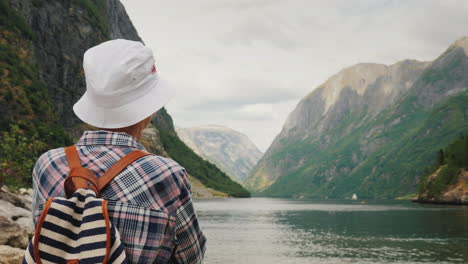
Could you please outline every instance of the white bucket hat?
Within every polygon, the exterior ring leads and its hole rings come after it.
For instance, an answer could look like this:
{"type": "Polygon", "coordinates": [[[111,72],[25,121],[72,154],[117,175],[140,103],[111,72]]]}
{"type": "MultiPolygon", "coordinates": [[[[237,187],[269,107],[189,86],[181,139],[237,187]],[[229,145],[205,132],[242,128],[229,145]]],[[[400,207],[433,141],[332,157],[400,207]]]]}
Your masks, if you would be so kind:
{"type": "Polygon", "coordinates": [[[156,66],[152,51],[140,42],[120,39],[108,41],[87,50],[84,55],[83,64],[86,81],[86,92],[73,107],[75,114],[84,122],[99,128],[117,128],[126,127],[137,123],[153,114],[165,105],[175,94],[175,90],[159,77],[159,72],[156,66]]]}

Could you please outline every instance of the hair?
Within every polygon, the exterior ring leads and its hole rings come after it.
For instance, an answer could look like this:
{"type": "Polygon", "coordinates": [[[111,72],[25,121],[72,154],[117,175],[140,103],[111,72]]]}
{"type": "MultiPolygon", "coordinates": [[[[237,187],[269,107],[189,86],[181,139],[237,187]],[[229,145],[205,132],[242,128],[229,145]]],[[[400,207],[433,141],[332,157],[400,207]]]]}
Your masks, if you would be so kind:
{"type": "Polygon", "coordinates": [[[98,129],[114,132],[123,132],[128,134],[136,138],[136,139],[140,139],[142,135],[142,131],[146,128],[151,121],[152,117],[152,115],[137,123],[130,126],[119,128],[115,128],[111,129],[107,128],[100,128],[98,129]]]}

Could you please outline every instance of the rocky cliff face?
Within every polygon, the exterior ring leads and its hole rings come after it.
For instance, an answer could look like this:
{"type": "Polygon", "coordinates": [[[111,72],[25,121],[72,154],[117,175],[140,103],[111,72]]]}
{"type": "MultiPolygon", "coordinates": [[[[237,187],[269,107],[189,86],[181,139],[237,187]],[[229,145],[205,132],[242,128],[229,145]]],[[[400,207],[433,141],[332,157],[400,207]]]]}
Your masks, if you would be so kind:
{"type": "Polygon", "coordinates": [[[60,119],[60,123],[67,128],[71,128],[81,123],[71,110],[72,105],[79,99],[86,89],[82,64],[83,54],[89,48],[109,39],[123,38],[137,41],[141,40],[127,15],[119,0],[84,1],[71,0],[65,1],[26,0],[11,0],[11,6],[17,10],[25,19],[34,34],[33,47],[33,59],[38,68],[41,78],[47,85],[52,102],[55,107],[60,119]]]}
{"type": "Polygon", "coordinates": [[[181,140],[199,155],[209,161],[213,163],[231,177],[235,181],[242,183],[260,158],[262,154],[246,135],[226,127],[211,125],[207,126],[188,128],[177,128],[176,131],[181,140]]]}
{"type": "Polygon", "coordinates": [[[318,136],[335,127],[351,108],[358,106],[366,107],[366,116],[363,118],[371,118],[375,116],[392,103],[411,87],[422,72],[429,63],[410,60],[406,60],[389,66],[381,64],[362,63],[345,69],[333,76],[322,85],[304,98],[290,115],[285,124],[280,136],[301,138],[313,136],[318,136]]]}
{"type": "Polygon", "coordinates": [[[395,197],[397,193],[404,193],[415,189],[420,171],[411,167],[425,168],[421,164],[428,160],[442,141],[446,144],[458,133],[467,127],[467,104],[460,102],[467,92],[468,80],[466,74],[468,67],[468,58],[465,52],[468,38],[459,40],[437,59],[432,62],[422,62],[407,60],[389,66],[378,64],[359,64],[342,70],[301,100],[294,111],[290,114],[281,132],[276,138],[256,167],[246,183],[248,187],[265,195],[288,196],[345,197],[354,192],[360,197],[395,197]],[[453,123],[449,126],[443,125],[449,120],[453,123]],[[426,150],[420,150],[427,144],[426,150]]]}
{"type": "MultiPolygon", "coordinates": [[[[455,179],[453,183],[445,185],[440,194],[435,197],[427,190],[420,192],[417,198],[417,201],[423,203],[430,203],[449,204],[468,205],[468,171],[462,169],[455,179]]],[[[438,178],[442,178],[443,176],[441,172],[443,168],[439,168],[434,174],[430,175],[428,180],[426,184],[430,184],[438,181],[438,178]]]]}
{"type": "MultiPolygon", "coordinates": [[[[247,183],[251,188],[259,190],[265,188],[281,176],[302,167],[305,162],[310,158],[308,154],[321,149],[325,149],[336,143],[336,140],[345,136],[368,120],[372,119],[409,89],[429,63],[407,60],[389,66],[381,64],[364,63],[355,65],[344,69],[329,79],[300,101],[293,112],[289,115],[281,132],[275,139],[265,154],[265,158],[261,160],[257,167],[257,174],[250,178],[247,183]],[[304,151],[304,155],[300,157],[293,155],[285,155],[276,166],[267,162],[268,158],[283,150],[291,142],[300,142],[308,139],[312,139],[317,142],[317,146],[304,151]],[[358,121],[342,124],[351,111],[360,115],[358,121]],[[338,135],[331,135],[329,131],[338,132],[338,135]],[[335,129],[341,126],[343,129],[335,129]]],[[[370,152],[377,148],[366,145],[370,152]]]]}
{"type": "MultiPolygon", "coordinates": [[[[30,184],[30,172],[37,157],[48,149],[72,144],[82,134],[83,130],[92,128],[82,123],[73,113],[72,106],[84,92],[86,88],[82,64],[83,54],[87,49],[110,39],[120,38],[141,41],[120,0],[72,0],[58,1],[36,0],[0,0],[0,74],[2,78],[0,85],[0,142],[0,184],[30,184]]],[[[181,141],[176,137],[171,118],[163,107],[152,121],[153,127],[146,131],[143,141],[148,149],[160,155],[169,156],[166,151],[167,143],[159,138],[160,130],[175,136],[171,139],[181,141]]],[[[228,177],[217,187],[234,184],[228,177]]],[[[202,184],[215,180],[208,175],[201,180],[202,184]]],[[[176,158],[172,157],[177,161],[184,158],[184,152],[176,158]]],[[[203,174],[193,170],[187,172],[198,175],[203,174]]],[[[215,166],[213,171],[223,174],[215,166]]],[[[202,161],[200,157],[191,157],[202,161]]]]}

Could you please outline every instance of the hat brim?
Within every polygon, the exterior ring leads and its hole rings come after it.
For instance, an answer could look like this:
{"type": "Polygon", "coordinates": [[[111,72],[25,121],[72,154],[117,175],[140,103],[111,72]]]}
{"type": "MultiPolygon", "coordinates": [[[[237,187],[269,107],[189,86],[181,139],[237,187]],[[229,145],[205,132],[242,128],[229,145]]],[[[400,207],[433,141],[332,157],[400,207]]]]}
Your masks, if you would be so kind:
{"type": "Polygon", "coordinates": [[[89,100],[87,91],[86,91],[73,107],[75,113],[79,119],[86,123],[99,128],[107,128],[111,129],[127,127],[137,123],[143,120],[156,112],[166,105],[175,94],[175,89],[165,80],[160,78],[155,86],[145,95],[127,104],[112,108],[103,108],[89,100]]]}

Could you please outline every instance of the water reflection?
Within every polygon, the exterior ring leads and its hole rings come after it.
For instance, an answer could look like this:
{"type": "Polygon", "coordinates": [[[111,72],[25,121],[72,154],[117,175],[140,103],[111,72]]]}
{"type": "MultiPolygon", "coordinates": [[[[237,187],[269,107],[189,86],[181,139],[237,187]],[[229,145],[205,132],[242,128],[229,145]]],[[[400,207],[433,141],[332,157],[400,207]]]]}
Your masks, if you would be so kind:
{"type": "Polygon", "coordinates": [[[405,202],[384,201],[372,202],[365,205],[344,201],[337,202],[301,201],[253,198],[246,199],[202,200],[195,203],[203,227],[209,239],[208,249],[205,263],[353,263],[414,263],[431,262],[462,263],[468,260],[468,246],[467,207],[422,206],[405,202]]]}

